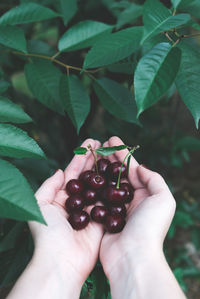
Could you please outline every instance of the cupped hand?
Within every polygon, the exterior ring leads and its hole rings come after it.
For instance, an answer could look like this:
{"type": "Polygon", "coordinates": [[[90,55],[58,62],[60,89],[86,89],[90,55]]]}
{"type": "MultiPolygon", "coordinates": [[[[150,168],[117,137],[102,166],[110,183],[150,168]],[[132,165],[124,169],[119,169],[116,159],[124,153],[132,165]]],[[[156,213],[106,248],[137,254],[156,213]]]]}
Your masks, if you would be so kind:
{"type": "MultiPolygon", "coordinates": [[[[35,251],[37,255],[42,256],[49,259],[65,271],[65,270],[69,272],[71,277],[76,277],[79,283],[83,283],[94,267],[98,257],[100,244],[103,234],[103,230],[101,226],[91,221],[86,228],[80,231],[75,231],[71,226],[67,220],[68,216],[64,208],[65,202],[68,196],[65,191],[65,185],[69,180],[78,178],[81,172],[92,168],[94,163],[94,159],[91,153],[87,151],[86,155],[75,156],[64,172],[62,170],[58,170],[53,176],[46,180],[36,193],[36,197],[42,213],[47,224],[47,226],[34,222],[29,223],[34,240],[35,246],[35,251]]],[[[90,144],[92,148],[96,148],[100,146],[100,142],[88,139],[81,145],[85,147],[90,144]]]]}
{"type": "MultiPolygon", "coordinates": [[[[140,258],[145,251],[150,251],[156,248],[162,249],[163,242],[173,218],[175,210],[175,201],[167,185],[162,177],[157,173],[140,166],[136,160],[132,157],[131,160],[129,174],[129,180],[135,190],[133,199],[127,211],[127,222],[122,232],[117,234],[112,234],[106,233],[102,239],[100,251],[100,259],[106,274],[109,278],[111,272],[114,270],[126,254],[130,254],[135,259],[140,258]]],[[[108,157],[111,162],[116,161],[122,162],[125,156],[129,152],[126,150],[122,150],[108,157]]],[[[117,137],[111,137],[103,146],[116,146],[124,143],[117,137]]]]}

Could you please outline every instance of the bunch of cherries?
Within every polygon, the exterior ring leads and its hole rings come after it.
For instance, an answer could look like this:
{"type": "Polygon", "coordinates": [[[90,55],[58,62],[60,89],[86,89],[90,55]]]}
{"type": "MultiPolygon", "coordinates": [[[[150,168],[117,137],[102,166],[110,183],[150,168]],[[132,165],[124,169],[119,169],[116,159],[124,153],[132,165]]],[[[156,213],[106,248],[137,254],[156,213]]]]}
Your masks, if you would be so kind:
{"type": "Polygon", "coordinates": [[[126,204],[130,203],[133,198],[134,191],[131,185],[127,182],[120,182],[121,179],[127,179],[127,173],[126,166],[118,162],[111,163],[108,159],[102,158],[97,161],[97,171],[88,170],[81,173],[78,179],[73,179],[68,182],[66,186],[66,190],[69,197],[66,201],[65,208],[69,215],[68,221],[75,230],[80,230],[85,228],[91,220],[104,225],[105,230],[110,233],[118,233],[124,228],[126,221],[125,222],[126,214],[126,204]],[[90,215],[82,209],[90,205],[95,205],[92,209],[90,215]],[[101,203],[95,206],[96,202],[100,202],[101,203]]]}

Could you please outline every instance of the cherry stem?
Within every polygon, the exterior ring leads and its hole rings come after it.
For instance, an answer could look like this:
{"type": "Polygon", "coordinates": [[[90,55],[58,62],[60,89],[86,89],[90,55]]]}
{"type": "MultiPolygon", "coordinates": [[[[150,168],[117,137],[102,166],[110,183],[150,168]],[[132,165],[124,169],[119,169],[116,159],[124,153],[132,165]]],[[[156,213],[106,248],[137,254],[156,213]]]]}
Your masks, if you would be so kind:
{"type": "Polygon", "coordinates": [[[137,146],[132,148],[130,151],[130,152],[127,153],[122,163],[119,174],[117,182],[117,184],[116,188],[119,189],[120,185],[120,184],[122,169],[124,165],[127,158],[133,154],[135,150],[136,150],[140,147],[138,144],[137,146]]]}
{"type": "Polygon", "coordinates": [[[88,148],[91,152],[94,158],[96,172],[99,176],[99,174],[97,162],[97,157],[94,152],[94,151],[91,146],[89,143],[88,148]]]}

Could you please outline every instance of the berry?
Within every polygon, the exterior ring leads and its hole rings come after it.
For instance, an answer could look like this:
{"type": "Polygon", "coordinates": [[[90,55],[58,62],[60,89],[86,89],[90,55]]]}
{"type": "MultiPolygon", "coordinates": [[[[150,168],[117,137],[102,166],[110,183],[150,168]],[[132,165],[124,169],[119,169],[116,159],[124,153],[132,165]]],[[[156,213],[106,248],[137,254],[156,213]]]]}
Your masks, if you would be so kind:
{"type": "Polygon", "coordinates": [[[108,184],[108,186],[116,186],[117,184],[117,182],[115,181],[109,181],[108,184]]]}
{"type": "Polygon", "coordinates": [[[84,186],[81,180],[75,179],[73,179],[69,181],[66,186],[66,190],[68,194],[68,195],[79,194],[83,191],[84,187],[84,186]]]}
{"type": "Polygon", "coordinates": [[[116,206],[113,206],[109,207],[109,215],[115,216],[113,215],[118,215],[124,218],[126,217],[126,209],[125,205],[120,205],[116,206]]]}
{"type": "Polygon", "coordinates": [[[110,233],[118,233],[122,231],[125,225],[125,223],[126,223],[124,218],[118,215],[110,215],[106,217],[105,226],[106,231],[110,233]]]}
{"type": "Polygon", "coordinates": [[[85,204],[85,202],[83,198],[83,197],[78,194],[73,194],[75,195],[72,195],[66,200],[65,205],[66,210],[68,213],[72,213],[76,211],[82,210],[85,204]]]}
{"type": "Polygon", "coordinates": [[[90,220],[90,218],[87,212],[83,211],[78,211],[74,213],[69,216],[68,220],[71,225],[73,229],[78,230],[84,229],[88,224],[90,220]]]}
{"type": "Polygon", "coordinates": [[[88,179],[88,183],[91,188],[97,190],[103,189],[104,188],[106,184],[106,180],[102,175],[95,173],[94,173],[90,175],[88,179]]]}
{"type": "Polygon", "coordinates": [[[83,193],[83,196],[86,202],[86,205],[91,205],[95,203],[97,199],[97,191],[91,189],[87,189],[89,190],[85,190],[83,193]]]}
{"type": "Polygon", "coordinates": [[[94,173],[95,172],[91,170],[87,170],[87,171],[82,172],[79,177],[79,181],[80,179],[83,183],[88,184],[88,180],[90,175],[94,173]]]}
{"type": "Polygon", "coordinates": [[[126,190],[125,190],[121,188],[117,188],[113,186],[110,186],[106,189],[105,194],[106,198],[106,202],[111,205],[115,205],[124,204],[126,200],[127,194],[126,190]]]}
{"type": "Polygon", "coordinates": [[[111,162],[107,159],[101,158],[103,159],[99,159],[97,162],[98,169],[99,173],[105,175],[106,173],[106,171],[109,164],[110,166],[111,162]]]}
{"type": "Polygon", "coordinates": [[[133,197],[134,191],[132,187],[129,183],[123,182],[125,183],[121,183],[120,186],[122,189],[126,190],[127,194],[127,196],[126,203],[130,203],[133,199],[133,197]]]}
{"type": "MultiPolygon", "coordinates": [[[[108,173],[109,177],[113,179],[113,180],[117,180],[120,172],[121,167],[121,163],[119,162],[115,162],[111,163],[108,167],[108,173]]],[[[121,178],[123,178],[127,176],[126,166],[124,165],[123,165],[121,173],[121,178]]]]}
{"type": "Polygon", "coordinates": [[[106,218],[108,215],[108,209],[104,206],[95,206],[91,211],[91,216],[92,220],[98,223],[104,223],[106,218]]]}

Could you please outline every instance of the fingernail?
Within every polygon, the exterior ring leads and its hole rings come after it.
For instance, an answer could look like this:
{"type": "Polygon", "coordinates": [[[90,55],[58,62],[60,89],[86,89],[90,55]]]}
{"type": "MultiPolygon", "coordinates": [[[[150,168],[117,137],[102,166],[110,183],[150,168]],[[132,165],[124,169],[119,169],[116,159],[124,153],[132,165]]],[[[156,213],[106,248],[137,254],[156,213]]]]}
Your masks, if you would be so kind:
{"type": "Polygon", "coordinates": [[[149,169],[145,164],[141,164],[141,166],[149,170],[149,169]]]}

